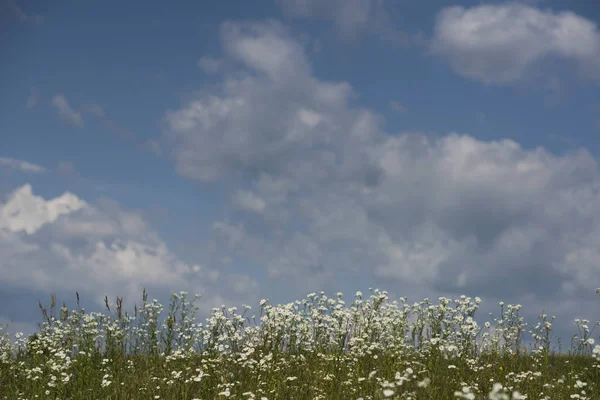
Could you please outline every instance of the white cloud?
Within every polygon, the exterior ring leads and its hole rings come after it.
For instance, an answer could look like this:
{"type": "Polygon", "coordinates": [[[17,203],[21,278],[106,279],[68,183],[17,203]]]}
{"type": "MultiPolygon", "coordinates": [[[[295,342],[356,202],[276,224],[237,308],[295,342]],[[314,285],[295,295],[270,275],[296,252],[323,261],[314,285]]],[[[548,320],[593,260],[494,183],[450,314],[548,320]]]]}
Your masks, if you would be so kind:
{"type": "Polygon", "coordinates": [[[379,235],[378,242],[388,258],[388,262],[377,266],[375,273],[382,277],[408,282],[419,283],[426,281],[433,282],[440,273],[440,269],[445,261],[454,253],[461,251],[460,246],[469,245],[454,240],[434,223],[427,221],[413,231],[413,236],[408,240],[403,240],[396,244],[386,232],[379,235]]]}
{"type": "Polygon", "coordinates": [[[43,198],[33,195],[31,185],[26,184],[13,192],[6,203],[2,207],[0,215],[0,229],[7,229],[12,232],[24,231],[28,234],[33,234],[42,226],[49,223],[55,222],[60,215],[68,214],[84,207],[86,203],[82,201],[72,194],[67,192],[61,196],[47,202],[43,198]]]}
{"type": "Polygon", "coordinates": [[[267,267],[268,276],[272,279],[281,276],[297,276],[299,271],[306,270],[310,271],[312,276],[323,273],[323,257],[318,244],[306,234],[302,233],[296,233],[285,245],[281,250],[277,257],[268,262],[267,267]]]}
{"type": "Polygon", "coordinates": [[[59,116],[64,123],[71,126],[83,127],[84,123],[81,113],[76,111],[71,108],[66,98],[62,95],[55,95],[52,99],[52,104],[57,110],[59,116]]]}
{"type": "Polygon", "coordinates": [[[45,169],[41,166],[24,161],[6,157],[0,157],[0,166],[1,166],[13,169],[21,170],[27,172],[40,173],[45,172],[45,169]]]}
{"type": "Polygon", "coordinates": [[[511,301],[524,299],[536,305],[553,301],[551,296],[570,298],[587,295],[593,288],[588,278],[600,271],[594,262],[600,243],[600,177],[596,162],[586,151],[570,152],[558,158],[541,148],[527,151],[511,140],[484,142],[467,135],[453,133],[438,138],[416,133],[388,134],[382,130],[382,118],[371,111],[350,105],[352,88],[345,82],[327,82],[314,78],[302,47],[279,26],[271,22],[264,24],[224,24],[221,38],[229,60],[237,62],[247,69],[224,76],[220,86],[212,86],[179,109],[166,113],[167,128],[163,140],[166,152],[172,154],[178,173],[202,182],[219,181],[232,188],[232,205],[240,209],[212,225],[217,251],[264,267],[266,276],[287,292],[303,295],[324,285],[333,290],[343,284],[338,277],[352,276],[361,284],[393,286],[399,296],[407,293],[468,293],[511,301]],[[268,55],[269,43],[274,43],[286,57],[268,55]],[[255,48],[264,53],[256,58],[255,48]]]}
{"type": "MultiPolygon", "coordinates": [[[[91,205],[70,192],[49,200],[33,194],[31,186],[27,184],[13,191],[4,203],[0,203],[0,278],[5,285],[43,291],[78,291],[98,300],[106,294],[110,296],[123,295],[130,299],[139,297],[143,287],[164,288],[168,290],[184,290],[209,296],[203,308],[216,305],[212,300],[232,297],[224,294],[229,283],[216,289],[220,272],[200,264],[188,264],[179,259],[137,213],[122,210],[115,202],[106,201],[91,205]],[[209,279],[212,287],[201,285],[203,279],[209,279]]],[[[256,287],[256,282],[246,276],[250,289],[256,287]]]]}
{"type": "Polygon", "coordinates": [[[301,122],[307,126],[312,129],[316,127],[323,119],[319,113],[309,109],[300,109],[298,112],[298,117],[301,122]]]}
{"type": "Polygon", "coordinates": [[[543,11],[517,2],[500,5],[483,5],[467,8],[456,6],[443,9],[437,17],[431,48],[433,52],[447,58],[454,71],[462,76],[487,83],[506,84],[520,80],[540,61],[549,57],[557,57],[572,61],[577,65],[583,77],[600,80],[600,34],[595,23],[570,11],[562,12],[543,11]]]}
{"type": "Polygon", "coordinates": [[[238,190],[235,196],[235,203],[242,209],[255,212],[260,213],[264,211],[266,207],[266,203],[263,199],[252,192],[248,191],[238,190]]]}
{"type": "MultiPolygon", "coordinates": [[[[225,79],[221,94],[204,96],[191,102],[181,110],[168,112],[166,118],[170,129],[165,139],[167,145],[174,141],[185,145],[175,147],[175,158],[178,171],[184,175],[206,181],[218,179],[226,175],[242,173],[258,178],[260,172],[273,173],[286,159],[285,168],[300,179],[311,180],[328,171],[315,169],[305,158],[306,152],[315,149],[326,163],[333,164],[332,153],[327,149],[335,136],[348,138],[348,147],[364,141],[379,121],[368,112],[351,112],[343,108],[353,92],[347,83],[321,82],[310,76],[310,68],[300,45],[292,41],[280,25],[270,21],[267,25],[225,23],[222,28],[222,41],[229,55],[253,72],[240,79],[225,79]],[[344,114],[344,126],[336,127],[321,116],[325,113],[344,114]],[[285,103],[280,100],[281,96],[287,96],[285,103]]],[[[355,168],[361,169],[365,158],[359,154],[357,158],[347,160],[347,164],[355,164],[355,168]]]]}
{"type": "Polygon", "coordinates": [[[266,74],[269,79],[280,81],[284,79],[291,78],[290,73],[298,73],[306,75],[310,68],[300,45],[293,41],[287,40],[288,35],[284,27],[276,21],[270,21],[266,24],[240,24],[229,22],[222,23],[221,36],[224,49],[228,55],[256,72],[266,74]]]}

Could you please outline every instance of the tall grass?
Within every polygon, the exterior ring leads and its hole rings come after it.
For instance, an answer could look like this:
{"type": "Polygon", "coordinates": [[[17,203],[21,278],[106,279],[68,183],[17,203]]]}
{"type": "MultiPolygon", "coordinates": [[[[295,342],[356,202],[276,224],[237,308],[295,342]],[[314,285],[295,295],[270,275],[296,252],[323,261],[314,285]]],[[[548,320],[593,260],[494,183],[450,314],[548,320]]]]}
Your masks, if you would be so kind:
{"type": "Polygon", "coordinates": [[[480,327],[473,318],[482,300],[463,296],[453,301],[442,296],[434,306],[428,299],[410,306],[405,298],[390,303],[386,292],[374,291],[367,301],[359,291],[351,305],[346,308],[340,292],[335,299],[328,299],[323,292],[309,294],[305,300],[274,307],[266,300],[259,301],[260,316],[247,317],[248,305],[240,316],[235,308],[213,309],[205,325],[193,322],[197,308],[187,301],[187,292],[172,293],[168,315],[161,326],[157,324],[163,307],[155,300],[149,303],[144,289],[142,308],[135,307],[133,317],[122,313],[122,298],[112,310],[105,296],[108,315],[97,313],[86,314],[77,301],[79,311],[61,307],[59,318],[54,317],[55,296],[52,296],[50,317],[40,301],[44,322],[38,325],[40,331],[26,338],[17,332],[14,344],[8,335],[0,336],[0,399],[213,399],[224,398],[249,399],[536,399],[600,399],[600,345],[595,346],[586,320],[576,320],[579,332],[573,336],[568,354],[555,353],[549,348],[553,320],[542,314],[537,325],[529,333],[534,341],[528,350],[522,341],[526,327],[520,314],[522,306],[501,303],[500,316],[480,327]]]}

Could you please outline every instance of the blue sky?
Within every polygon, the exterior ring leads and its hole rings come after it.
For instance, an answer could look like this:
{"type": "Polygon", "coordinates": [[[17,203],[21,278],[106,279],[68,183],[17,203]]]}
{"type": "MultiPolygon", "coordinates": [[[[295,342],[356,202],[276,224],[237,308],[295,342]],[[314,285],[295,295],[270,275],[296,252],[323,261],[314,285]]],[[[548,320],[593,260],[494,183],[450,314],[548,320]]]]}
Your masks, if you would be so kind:
{"type": "Polygon", "coordinates": [[[329,297],[341,290],[349,302],[357,290],[386,289],[393,300],[406,295],[411,302],[464,295],[483,298],[479,319],[484,323],[488,311],[498,312],[497,301],[523,305],[530,324],[543,309],[557,317],[558,331],[564,339],[575,333],[573,318],[598,319],[595,288],[600,286],[600,180],[598,168],[600,121],[600,8],[589,1],[440,1],[312,0],[218,1],[208,7],[202,2],[182,1],[169,8],[162,2],[1,1],[0,126],[0,286],[0,321],[29,334],[41,318],[36,299],[48,303],[51,292],[73,308],[76,290],[89,311],[101,311],[104,297],[124,296],[127,310],[140,303],[143,286],[166,306],[171,290],[202,294],[199,317],[205,319],[213,306],[250,304],[256,311],[259,299],[269,298],[274,304],[302,299],[307,293],[324,290],[329,297]]]}

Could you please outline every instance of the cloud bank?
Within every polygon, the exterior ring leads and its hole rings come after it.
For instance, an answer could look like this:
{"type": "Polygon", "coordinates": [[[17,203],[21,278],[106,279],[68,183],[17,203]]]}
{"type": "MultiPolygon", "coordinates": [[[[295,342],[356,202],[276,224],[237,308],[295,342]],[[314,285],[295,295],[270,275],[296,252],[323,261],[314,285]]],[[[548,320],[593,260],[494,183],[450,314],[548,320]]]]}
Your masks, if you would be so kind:
{"type": "Polygon", "coordinates": [[[179,174],[201,182],[235,182],[244,188],[232,192],[231,205],[236,211],[229,220],[214,222],[213,231],[221,252],[263,265],[268,278],[289,285],[302,294],[322,284],[340,285],[337,276],[361,276],[394,288],[402,296],[404,290],[433,290],[437,293],[471,293],[503,299],[528,299],[528,303],[561,305],[564,298],[590,298],[597,283],[591,279],[600,274],[600,182],[596,160],[584,149],[558,157],[540,148],[527,151],[511,140],[484,142],[463,133],[451,132],[441,138],[415,132],[387,133],[382,129],[382,117],[372,111],[352,105],[353,90],[348,83],[324,81],[314,77],[302,46],[277,22],[262,23],[224,23],[220,31],[224,59],[239,66],[235,72],[225,76],[217,89],[211,87],[183,106],[166,114],[167,129],[163,139],[179,174]]]}

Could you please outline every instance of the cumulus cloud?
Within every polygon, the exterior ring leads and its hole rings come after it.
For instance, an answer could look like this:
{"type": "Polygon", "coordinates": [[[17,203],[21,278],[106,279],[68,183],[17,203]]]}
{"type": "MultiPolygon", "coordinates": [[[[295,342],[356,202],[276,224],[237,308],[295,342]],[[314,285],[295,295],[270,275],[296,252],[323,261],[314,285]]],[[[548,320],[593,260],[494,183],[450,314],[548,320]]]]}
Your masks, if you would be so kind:
{"type": "Polygon", "coordinates": [[[240,190],[236,192],[235,201],[240,208],[251,211],[260,213],[264,211],[266,207],[266,202],[260,197],[256,195],[252,192],[240,190]]]}
{"type": "Polygon", "coordinates": [[[41,173],[45,172],[44,168],[38,165],[21,160],[5,157],[0,157],[0,166],[7,168],[19,170],[26,172],[41,173]]]}
{"type": "Polygon", "coordinates": [[[383,39],[401,45],[408,45],[412,40],[409,34],[397,29],[391,21],[388,14],[383,6],[383,1],[378,0],[276,0],[286,15],[295,17],[329,19],[333,21],[340,37],[345,40],[354,40],[361,34],[368,33],[374,34],[383,39]]]}
{"type": "Polygon", "coordinates": [[[451,133],[444,137],[433,137],[416,132],[391,135],[383,131],[381,117],[369,110],[352,105],[353,90],[348,83],[322,81],[313,76],[303,48],[276,22],[223,24],[221,38],[226,59],[241,66],[241,71],[224,76],[220,86],[212,86],[177,110],[169,111],[165,116],[167,127],[162,140],[180,174],[202,182],[226,182],[235,189],[230,197],[235,210],[226,220],[216,221],[212,227],[217,251],[263,266],[267,279],[279,282],[288,290],[303,295],[309,291],[340,288],[339,277],[351,276],[363,281],[395,288],[396,294],[470,294],[517,301],[537,307],[563,306],[567,298],[574,304],[595,289],[590,277],[599,275],[600,182],[596,160],[584,149],[556,156],[541,148],[525,150],[512,140],[484,142],[465,134],[451,133]]]}
{"type": "Polygon", "coordinates": [[[443,9],[437,17],[431,47],[433,52],[446,58],[455,72],[461,76],[491,84],[506,84],[521,80],[539,61],[553,57],[568,60],[575,64],[584,78],[600,81],[600,33],[595,23],[570,11],[562,12],[545,11],[523,4],[513,3],[498,5],[483,5],[467,8],[456,6],[443,9]]]}
{"type": "Polygon", "coordinates": [[[60,118],[66,125],[79,127],[83,127],[84,123],[81,113],[74,110],[69,104],[67,100],[64,95],[55,95],[52,99],[52,105],[55,107],[60,118]]]}
{"type": "MultiPolygon", "coordinates": [[[[220,276],[219,271],[207,267],[202,263],[187,263],[179,259],[137,213],[125,211],[115,202],[105,200],[95,205],[91,205],[74,194],[67,192],[55,198],[47,200],[34,194],[31,185],[27,184],[14,190],[0,206],[0,278],[5,285],[33,290],[79,291],[99,301],[106,294],[113,298],[117,295],[133,298],[138,298],[144,287],[187,290],[208,295],[209,305],[215,306],[214,297],[221,301],[229,296],[204,285],[205,281],[216,283],[220,276]]],[[[245,277],[249,289],[255,288],[256,284],[251,278],[245,277]]],[[[134,305],[128,302],[126,308],[134,305]]]]}
{"type": "Polygon", "coordinates": [[[23,231],[28,234],[33,234],[43,225],[54,222],[61,215],[76,211],[83,207],[87,204],[68,192],[61,196],[47,202],[39,197],[33,196],[31,185],[25,185],[13,192],[8,202],[3,204],[0,222],[0,228],[7,229],[12,232],[23,231]]]}

